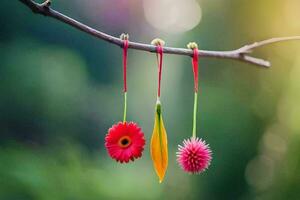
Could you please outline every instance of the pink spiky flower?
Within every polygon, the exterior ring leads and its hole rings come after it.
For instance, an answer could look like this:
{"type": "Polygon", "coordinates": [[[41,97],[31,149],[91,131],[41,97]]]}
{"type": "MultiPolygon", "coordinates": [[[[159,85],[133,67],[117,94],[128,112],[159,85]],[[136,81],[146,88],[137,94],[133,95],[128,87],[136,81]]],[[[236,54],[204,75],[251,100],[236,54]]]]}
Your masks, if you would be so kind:
{"type": "Polygon", "coordinates": [[[178,145],[177,160],[177,161],[183,170],[189,173],[195,174],[200,173],[206,170],[209,166],[212,158],[211,154],[212,154],[208,144],[206,144],[204,140],[199,139],[199,138],[192,137],[189,139],[184,140],[183,145],[184,146],[178,145]]]}

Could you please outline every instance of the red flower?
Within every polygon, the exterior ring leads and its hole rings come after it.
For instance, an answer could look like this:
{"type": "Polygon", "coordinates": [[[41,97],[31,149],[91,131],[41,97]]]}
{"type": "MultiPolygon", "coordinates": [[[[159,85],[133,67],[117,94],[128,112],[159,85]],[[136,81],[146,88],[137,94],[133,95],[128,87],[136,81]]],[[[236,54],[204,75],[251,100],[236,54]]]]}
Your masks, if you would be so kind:
{"type": "Polygon", "coordinates": [[[145,143],[144,134],[141,129],[136,123],[132,122],[127,123],[125,122],[120,122],[116,124],[115,124],[109,129],[108,133],[105,138],[105,146],[107,150],[109,155],[118,162],[124,163],[122,162],[128,163],[130,160],[133,161],[138,158],[142,156],[142,151],[143,153],[145,143]]]}

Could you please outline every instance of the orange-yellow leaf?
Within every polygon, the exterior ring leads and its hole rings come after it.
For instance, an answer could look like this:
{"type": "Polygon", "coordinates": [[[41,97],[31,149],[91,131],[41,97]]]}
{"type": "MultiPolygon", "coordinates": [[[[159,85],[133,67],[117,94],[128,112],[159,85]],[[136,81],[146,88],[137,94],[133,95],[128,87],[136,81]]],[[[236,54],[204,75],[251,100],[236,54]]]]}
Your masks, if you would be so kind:
{"type": "Polygon", "coordinates": [[[158,175],[160,184],[163,180],[167,169],[168,163],[168,153],[167,138],[167,134],[164,125],[161,112],[161,105],[159,102],[156,106],[155,121],[154,128],[151,140],[151,145],[150,147],[151,155],[156,173],[158,175]]]}

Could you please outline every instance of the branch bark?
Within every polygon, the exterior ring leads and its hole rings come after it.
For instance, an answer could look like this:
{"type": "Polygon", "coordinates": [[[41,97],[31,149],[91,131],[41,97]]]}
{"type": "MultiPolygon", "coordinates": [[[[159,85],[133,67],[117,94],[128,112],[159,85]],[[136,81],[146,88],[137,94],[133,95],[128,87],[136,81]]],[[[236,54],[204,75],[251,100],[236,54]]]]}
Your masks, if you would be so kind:
{"type": "MultiPolygon", "coordinates": [[[[98,38],[119,46],[122,47],[124,41],[119,38],[113,36],[97,30],[86,25],[51,8],[50,7],[51,1],[47,0],[41,4],[35,2],[31,0],[18,0],[28,7],[35,13],[40,14],[54,18],[62,22],[70,25],[86,33],[98,38]]],[[[300,40],[300,36],[294,36],[290,37],[285,37],[273,38],[265,40],[248,45],[242,47],[234,50],[226,51],[217,51],[199,50],[199,57],[213,57],[218,58],[233,59],[252,64],[263,67],[270,67],[271,63],[269,61],[259,58],[254,57],[249,55],[254,49],[270,44],[278,42],[293,40],[300,40]]],[[[156,46],[153,45],[135,42],[130,41],[128,48],[145,51],[152,52],[152,53],[156,52],[156,46]]],[[[164,53],[171,54],[193,56],[193,51],[189,49],[181,48],[167,47],[163,48],[164,53]]]]}

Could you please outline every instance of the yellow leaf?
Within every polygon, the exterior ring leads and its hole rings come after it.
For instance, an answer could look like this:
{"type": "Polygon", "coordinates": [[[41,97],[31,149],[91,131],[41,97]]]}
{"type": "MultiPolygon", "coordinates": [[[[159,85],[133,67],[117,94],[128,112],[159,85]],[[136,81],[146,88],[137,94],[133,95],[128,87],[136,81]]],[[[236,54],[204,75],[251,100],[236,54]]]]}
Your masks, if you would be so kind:
{"type": "Polygon", "coordinates": [[[168,163],[168,153],[167,140],[167,136],[162,117],[161,110],[161,104],[157,102],[156,107],[155,120],[154,129],[152,134],[150,150],[151,151],[151,155],[156,173],[158,175],[160,184],[163,180],[167,169],[168,163]]]}

